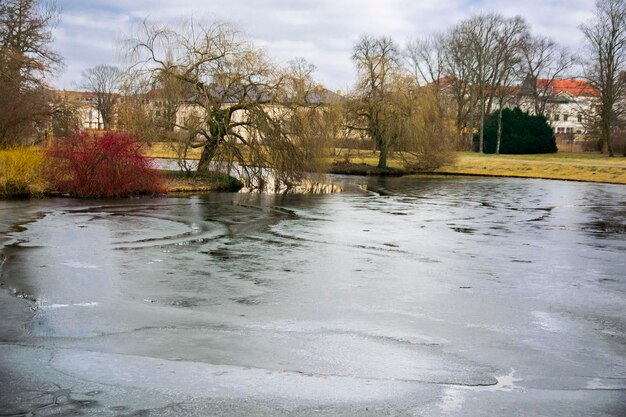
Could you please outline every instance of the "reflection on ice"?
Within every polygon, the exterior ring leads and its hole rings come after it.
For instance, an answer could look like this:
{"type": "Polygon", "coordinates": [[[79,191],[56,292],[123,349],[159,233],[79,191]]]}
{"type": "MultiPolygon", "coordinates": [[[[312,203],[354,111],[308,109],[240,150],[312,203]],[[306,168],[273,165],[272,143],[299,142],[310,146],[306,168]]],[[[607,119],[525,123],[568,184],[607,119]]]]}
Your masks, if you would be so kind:
{"type": "Polygon", "coordinates": [[[37,306],[40,309],[51,309],[72,307],[94,307],[98,305],[100,304],[97,302],[73,303],[75,304],[47,304],[39,302],[38,301],[37,306]]]}
{"type": "Polygon", "coordinates": [[[73,260],[69,260],[62,263],[62,265],[69,266],[67,267],[78,269],[97,269],[100,267],[99,266],[86,263],[73,260]]]}

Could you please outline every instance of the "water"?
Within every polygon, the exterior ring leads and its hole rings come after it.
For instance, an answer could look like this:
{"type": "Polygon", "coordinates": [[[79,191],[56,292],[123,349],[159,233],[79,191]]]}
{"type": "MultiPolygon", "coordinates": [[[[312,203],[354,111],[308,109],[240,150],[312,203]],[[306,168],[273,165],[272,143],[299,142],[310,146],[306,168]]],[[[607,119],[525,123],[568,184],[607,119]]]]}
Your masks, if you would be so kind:
{"type": "Polygon", "coordinates": [[[481,416],[486,415],[615,416],[626,415],[626,190],[623,186],[536,180],[471,178],[381,179],[333,177],[347,191],[330,195],[287,195],[213,194],[179,198],[92,201],[67,199],[0,202],[0,226],[4,239],[0,302],[0,402],[2,415],[211,415],[332,415],[481,416]]]}

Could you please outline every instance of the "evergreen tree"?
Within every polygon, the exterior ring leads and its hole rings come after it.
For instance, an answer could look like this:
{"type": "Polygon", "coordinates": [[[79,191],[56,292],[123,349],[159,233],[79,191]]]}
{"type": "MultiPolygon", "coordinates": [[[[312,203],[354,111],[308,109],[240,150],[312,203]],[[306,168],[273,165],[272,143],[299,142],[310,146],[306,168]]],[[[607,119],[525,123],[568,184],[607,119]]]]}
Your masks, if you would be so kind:
{"type": "MultiPolygon", "coordinates": [[[[502,133],[500,149],[500,153],[505,154],[518,154],[551,153],[557,152],[556,141],[553,130],[547,121],[545,117],[532,115],[517,108],[512,109],[504,109],[502,113],[502,133]]],[[[485,127],[485,132],[484,153],[495,153],[497,144],[498,114],[497,111],[488,117],[485,127]]]]}

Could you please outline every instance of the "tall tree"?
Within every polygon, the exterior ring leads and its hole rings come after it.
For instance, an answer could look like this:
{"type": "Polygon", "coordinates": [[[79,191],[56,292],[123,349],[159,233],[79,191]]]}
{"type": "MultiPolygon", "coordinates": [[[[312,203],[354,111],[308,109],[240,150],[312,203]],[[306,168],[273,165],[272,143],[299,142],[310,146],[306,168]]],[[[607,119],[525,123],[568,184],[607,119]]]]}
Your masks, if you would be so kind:
{"type": "Polygon", "coordinates": [[[612,136],[620,112],[619,103],[625,94],[624,72],[626,68],[626,0],[597,0],[594,15],[591,21],[579,26],[585,37],[590,54],[590,58],[585,63],[585,72],[587,80],[599,91],[599,116],[600,146],[602,150],[608,152],[609,156],[613,157],[612,136]]]}
{"type": "Polygon", "coordinates": [[[465,39],[459,31],[453,31],[446,35],[444,41],[444,66],[447,77],[444,81],[446,90],[450,92],[453,98],[455,104],[456,126],[460,138],[464,133],[466,135],[464,148],[469,150],[472,146],[475,126],[479,95],[477,90],[473,84],[475,81],[473,76],[474,72],[474,67],[472,54],[466,45],[465,39]]]}
{"type": "Polygon", "coordinates": [[[130,42],[134,70],[149,76],[154,81],[166,79],[180,83],[182,91],[190,92],[179,112],[175,127],[188,133],[189,145],[202,148],[198,172],[214,170],[218,164],[228,170],[236,167],[249,188],[266,188],[268,167],[274,168],[275,188],[292,185],[303,177],[303,173],[312,170],[315,160],[302,137],[289,131],[289,121],[306,103],[290,98],[288,79],[292,79],[287,72],[274,64],[261,50],[245,39],[230,25],[223,23],[200,25],[191,21],[180,27],[144,24],[141,35],[130,42]]]}
{"type": "Polygon", "coordinates": [[[548,105],[554,97],[553,90],[554,81],[562,77],[566,76],[567,72],[572,69],[575,63],[575,58],[567,49],[559,46],[550,38],[539,36],[530,36],[523,45],[522,54],[523,54],[525,77],[522,87],[524,93],[531,96],[532,100],[532,108],[534,114],[546,117],[550,111],[548,105]]]}
{"type": "MultiPolygon", "coordinates": [[[[467,76],[464,72],[466,66],[458,65],[459,61],[466,62],[465,58],[459,60],[455,46],[447,34],[438,33],[427,37],[410,41],[407,46],[406,50],[410,71],[416,83],[423,86],[427,86],[438,95],[438,101],[454,113],[455,117],[456,137],[457,147],[466,148],[463,139],[469,128],[468,116],[471,109],[471,91],[467,76]]],[[[467,143],[471,144],[471,135],[467,143]]]]}
{"type": "Polygon", "coordinates": [[[509,19],[505,19],[499,26],[497,32],[497,42],[495,48],[493,67],[493,77],[490,83],[490,87],[497,100],[498,122],[496,154],[499,154],[502,134],[502,116],[504,108],[508,105],[513,95],[512,86],[519,80],[522,73],[523,55],[523,49],[529,35],[528,29],[524,20],[520,16],[509,19]]]}
{"type": "MultiPolygon", "coordinates": [[[[410,72],[401,65],[398,49],[391,38],[364,36],[355,45],[353,57],[358,71],[358,78],[356,91],[348,104],[348,113],[349,129],[364,132],[374,143],[380,152],[378,168],[386,168],[388,157],[394,152],[398,153],[407,168],[414,169],[434,168],[450,160],[450,152],[454,130],[454,124],[446,106],[442,102],[437,83],[430,83],[426,86],[420,85],[419,80],[437,78],[435,64],[421,76],[415,74],[415,65],[410,72]]],[[[415,64],[422,59],[414,57],[411,62],[415,64]]]]}
{"type": "Polygon", "coordinates": [[[59,68],[62,63],[61,57],[49,47],[53,40],[51,30],[58,21],[59,14],[54,3],[41,0],[1,0],[0,6],[0,146],[5,146],[31,138],[41,132],[50,113],[47,103],[45,77],[59,68]]]}
{"type": "Polygon", "coordinates": [[[382,37],[376,38],[365,34],[356,44],[352,57],[357,67],[358,77],[353,109],[352,114],[356,123],[351,123],[351,128],[365,131],[373,141],[380,152],[378,164],[378,168],[386,168],[389,152],[397,139],[397,135],[385,135],[385,123],[388,123],[386,111],[389,107],[388,99],[390,98],[393,85],[394,77],[398,75],[400,67],[400,57],[398,48],[392,39],[388,37],[382,37]]]}
{"type": "Polygon", "coordinates": [[[411,72],[417,83],[422,85],[431,84],[438,89],[440,81],[443,76],[448,75],[447,70],[448,69],[445,65],[445,48],[446,40],[444,34],[436,34],[422,38],[418,38],[409,42],[406,48],[406,52],[411,72]]]}
{"type": "Polygon", "coordinates": [[[471,78],[470,82],[475,90],[479,107],[479,151],[482,152],[483,147],[485,114],[490,112],[492,101],[491,90],[488,83],[493,77],[494,50],[497,43],[497,29],[503,20],[502,16],[495,14],[487,14],[485,15],[478,15],[459,23],[453,30],[453,36],[469,53],[470,60],[464,63],[471,78]]]}
{"type": "Polygon", "coordinates": [[[111,129],[116,104],[118,97],[122,81],[122,73],[118,67],[107,65],[99,65],[83,71],[82,75],[83,79],[82,84],[82,88],[95,94],[96,108],[102,118],[104,129],[111,129]]]}

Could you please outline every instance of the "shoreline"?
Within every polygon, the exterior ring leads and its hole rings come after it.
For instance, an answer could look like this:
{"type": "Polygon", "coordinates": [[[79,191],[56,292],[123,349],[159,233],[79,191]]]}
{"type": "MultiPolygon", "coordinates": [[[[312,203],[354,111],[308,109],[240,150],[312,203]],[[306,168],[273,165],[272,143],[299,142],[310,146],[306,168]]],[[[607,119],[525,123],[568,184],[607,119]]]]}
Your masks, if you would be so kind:
{"type": "Polygon", "coordinates": [[[495,177],[508,178],[526,178],[626,185],[626,158],[618,157],[611,159],[594,154],[551,154],[529,155],[491,155],[471,153],[458,153],[455,162],[432,170],[417,171],[403,169],[397,161],[390,161],[391,173],[381,172],[375,165],[375,157],[368,157],[354,158],[349,162],[336,163],[329,168],[329,172],[344,175],[365,175],[426,176],[430,175],[495,177]]]}
{"type": "MultiPolygon", "coordinates": [[[[404,168],[399,160],[390,159],[387,169],[377,168],[377,154],[368,151],[357,153],[347,159],[330,159],[325,173],[343,175],[384,176],[439,175],[452,176],[516,178],[526,178],[626,185],[626,157],[618,156],[612,158],[596,153],[575,153],[559,152],[551,154],[531,154],[509,155],[480,154],[473,152],[456,152],[456,158],[454,162],[432,170],[424,171],[408,170],[404,168]]],[[[158,151],[154,154],[147,153],[149,157],[176,160],[169,155],[161,156],[158,151]]]]}
{"type": "MultiPolygon", "coordinates": [[[[430,171],[416,171],[402,168],[397,161],[392,160],[386,169],[377,168],[374,157],[355,157],[348,161],[332,161],[325,170],[326,174],[357,176],[430,177],[443,176],[478,177],[522,178],[620,185],[626,185],[626,158],[622,157],[607,158],[600,155],[592,154],[505,155],[489,155],[470,153],[458,153],[455,162],[430,171]]],[[[160,170],[164,178],[164,195],[187,195],[195,193],[226,192],[236,192],[242,188],[242,184],[234,178],[218,174],[205,176],[184,173],[176,170],[160,170]]],[[[14,195],[2,195],[0,200],[65,197],[58,192],[43,189],[30,194],[22,192],[14,195]]],[[[148,155],[148,157],[172,160],[177,158],[148,155]]]]}

